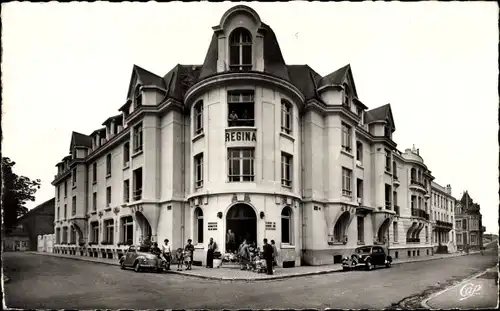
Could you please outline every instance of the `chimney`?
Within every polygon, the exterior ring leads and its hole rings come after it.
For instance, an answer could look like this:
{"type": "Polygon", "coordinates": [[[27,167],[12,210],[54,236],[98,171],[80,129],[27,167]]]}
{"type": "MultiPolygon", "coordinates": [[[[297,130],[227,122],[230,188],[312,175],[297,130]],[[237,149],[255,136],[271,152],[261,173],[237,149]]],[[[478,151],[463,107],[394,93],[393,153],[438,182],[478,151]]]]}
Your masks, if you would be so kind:
{"type": "Polygon", "coordinates": [[[417,149],[417,155],[419,155],[419,149],[417,149]]]}
{"type": "Polygon", "coordinates": [[[451,189],[452,191],[451,187],[451,186],[452,185],[448,184],[446,186],[446,193],[450,195],[451,195],[451,189]]]}

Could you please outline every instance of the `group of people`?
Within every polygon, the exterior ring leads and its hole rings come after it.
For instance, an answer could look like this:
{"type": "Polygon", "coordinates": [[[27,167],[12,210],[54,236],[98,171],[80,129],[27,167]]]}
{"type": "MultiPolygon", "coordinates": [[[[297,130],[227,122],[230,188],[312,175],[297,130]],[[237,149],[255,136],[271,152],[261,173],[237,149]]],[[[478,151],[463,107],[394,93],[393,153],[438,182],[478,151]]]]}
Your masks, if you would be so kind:
{"type": "Polygon", "coordinates": [[[245,238],[243,242],[238,249],[238,254],[240,261],[241,270],[249,270],[253,268],[259,269],[257,267],[265,267],[267,274],[272,275],[274,270],[273,268],[278,265],[278,251],[274,240],[271,240],[271,244],[269,244],[267,238],[264,238],[263,252],[261,252],[259,248],[255,246],[255,242],[250,243],[249,244],[245,238]],[[265,262],[260,262],[263,260],[265,262]]]}
{"type": "MultiPolygon", "coordinates": [[[[141,247],[148,249],[150,253],[157,255],[163,262],[166,270],[170,270],[170,266],[172,261],[172,252],[171,247],[169,244],[169,240],[167,239],[164,240],[164,244],[160,248],[156,242],[150,243],[150,239],[146,238],[141,247]]],[[[180,248],[177,249],[175,254],[178,265],[178,271],[180,268],[185,261],[186,265],[186,270],[191,270],[192,266],[194,247],[191,239],[188,239],[186,245],[184,249],[180,248]]]]}

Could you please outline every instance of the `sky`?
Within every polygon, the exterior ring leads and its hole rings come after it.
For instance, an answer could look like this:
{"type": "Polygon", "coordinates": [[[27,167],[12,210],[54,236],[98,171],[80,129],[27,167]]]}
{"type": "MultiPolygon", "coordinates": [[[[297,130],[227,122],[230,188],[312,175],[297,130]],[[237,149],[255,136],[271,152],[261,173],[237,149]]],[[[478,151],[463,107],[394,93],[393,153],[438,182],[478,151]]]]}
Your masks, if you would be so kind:
{"type": "MultiPolygon", "coordinates": [[[[253,2],[245,4],[256,10],[262,21],[274,28],[286,64],[308,64],[321,75],[326,75],[350,63],[359,99],[371,109],[390,102],[395,120],[396,131],[393,137],[401,151],[415,146],[440,185],[452,184],[452,195],[459,199],[466,188],[474,201],[480,204],[487,232],[498,232],[499,183],[498,178],[498,8],[495,2],[401,2],[324,3],[312,2],[266,3],[253,2]]],[[[42,187],[36,194],[36,201],[28,204],[29,209],[53,197],[55,192],[51,183],[56,173],[56,163],[69,153],[71,131],[91,134],[109,117],[118,114],[118,110],[125,102],[133,63],[163,77],[176,64],[202,64],[215,26],[225,11],[238,3],[181,3],[84,3],[23,3],[2,4],[3,47],[2,80],[3,87],[2,146],[3,154],[17,162],[14,169],[17,174],[42,179],[42,187]]]]}

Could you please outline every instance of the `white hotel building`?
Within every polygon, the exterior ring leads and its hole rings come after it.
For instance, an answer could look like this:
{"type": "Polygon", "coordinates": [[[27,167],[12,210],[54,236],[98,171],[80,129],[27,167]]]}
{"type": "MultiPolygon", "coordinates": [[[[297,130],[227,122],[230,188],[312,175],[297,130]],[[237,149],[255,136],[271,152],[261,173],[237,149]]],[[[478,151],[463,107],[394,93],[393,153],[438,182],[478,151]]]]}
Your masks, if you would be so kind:
{"type": "Polygon", "coordinates": [[[430,211],[431,183],[434,178],[416,149],[399,152],[392,138],[395,122],[389,104],[370,110],[358,97],[350,65],[323,77],[306,65],[285,65],[275,34],[254,10],[246,6],[237,6],[225,12],[215,30],[203,65],[178,65],[162,77],[134,65],[126,101],[118,115],[107,119],[101,128],[88,135],[72,132],[70,154],[57,164],[58,172],[53,182],[56,189],[55,251],[87,256],[104,256],[113,258],[122,255],[126,241],[138,243],[149,234],[154,241],[170,240],[174,248],[182,247],[190,237],[195,245],[194,261],[204,262],[209,237],[213,237],[224,253],[227,229],[232,229],[239,241],[245,237],[261,246],[263,238],[275,239],[287,266],[330,264],[339,261],[342,255],[361,245],[386,244],[395,258],[432,255],[430,211]]]}

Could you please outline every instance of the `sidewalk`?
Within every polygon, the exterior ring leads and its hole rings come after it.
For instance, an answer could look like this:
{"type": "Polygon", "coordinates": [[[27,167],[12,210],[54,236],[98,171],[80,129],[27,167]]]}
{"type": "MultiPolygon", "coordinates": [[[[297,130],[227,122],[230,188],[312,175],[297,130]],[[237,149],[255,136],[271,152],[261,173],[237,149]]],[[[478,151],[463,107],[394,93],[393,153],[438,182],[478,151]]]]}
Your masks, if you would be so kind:
{"type": "MultiPolygon", "coordinates": [[[[264,273],[259,273],[231,268],[219,268],[209,269],[197,266],[193,266],[193,270],[183,271],[170,270],[167,272],[206,279],[240,281],[250,281],[273,280],[313,275],[326,274],[343,271],[341,264],[330,264],[332,265],[312,266],[303,266],[292,268],[277,268],[276,273],[272,275],[268,275],[264,273]]],[[[118,260],[114,259],[108,259],[74,255],[57,254],[42,252],[28,252],[32,254],[57,257],[94,262],[112,265],[119,266],[118,260]]],[[[442,254],[416,259],[410,259],[394,260],[392,264],[395,265],[414,262],[442,259],[461,256],[465,254],[442,254]]],[[[172,266],[173,270],[177,267],[172,266]]]]}
{"type": "Polygon", "coordinates": [[[498,286],[496,282],[498,282],[498,265],[489,269],[448,288],[433,295],[426,299],[421,303],[424,308],[431,309],[452,309],[456,308],[461,309],[476,309],[481,308],[490,309],[494,309],[498,308],[498,286]]]}

